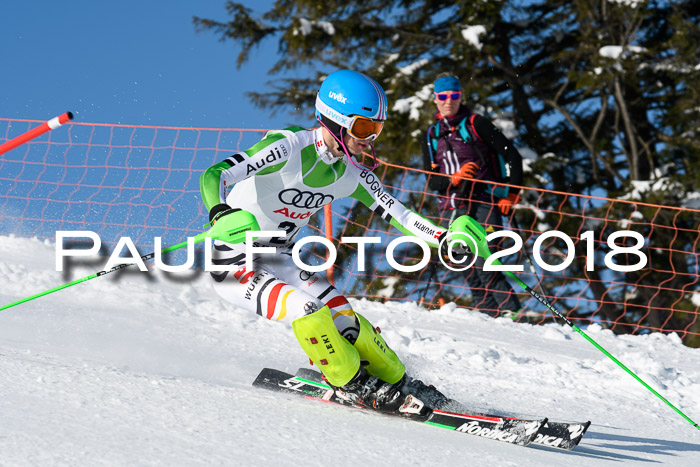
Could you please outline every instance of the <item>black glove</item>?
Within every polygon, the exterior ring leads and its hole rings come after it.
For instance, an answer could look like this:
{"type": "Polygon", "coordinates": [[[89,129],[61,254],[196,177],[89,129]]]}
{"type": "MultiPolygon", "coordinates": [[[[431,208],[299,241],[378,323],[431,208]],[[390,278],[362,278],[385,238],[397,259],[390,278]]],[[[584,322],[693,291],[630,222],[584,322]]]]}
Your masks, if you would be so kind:
{"type": "Polygon", "coordinates": [[[223,216],[242,210],[239,208],[233,208],[228,205],[229,204],[221,203],[212,207],[209,213],[209,219],[213,226],[215,221],[223,216]]]}

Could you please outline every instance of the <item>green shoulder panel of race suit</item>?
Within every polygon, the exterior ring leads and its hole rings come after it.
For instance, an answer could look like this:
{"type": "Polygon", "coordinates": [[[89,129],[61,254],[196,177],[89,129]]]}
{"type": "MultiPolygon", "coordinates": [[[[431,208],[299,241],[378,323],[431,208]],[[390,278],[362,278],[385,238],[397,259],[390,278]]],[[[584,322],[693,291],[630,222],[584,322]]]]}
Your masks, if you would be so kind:
{"type": "MultiPolygon", "coordinates": [[[[206,170],[199,179],[203,202],[208,210],[217,204],[225,202],[234,185],[252,177],[258,177],[275,173],[285,174],[285,182],[275,179],[276,186],[269,185],[269,190],[283,190],[293,188],[301,190],[314,189],[314,193],[331,194],[330,200],[337,199],[339,193],[358,200],[405,234],[419,237],[432,246],[437,246],[437,238],[445,230],[409,209],[385,190],[379,178],[371,172],[364,172],[342,160],[329,164],[320,159],[316,146],[321,145],[320,130],[306,130],[299,127],[293,127],[283,130],[269,131],[263,139],[247,150],[236,153],[206,170]],[[285,173],[295,169],[299,174],[285,173]]],[[[236,197],[237,205],[241,206],[240,197],[236,197]]]]}

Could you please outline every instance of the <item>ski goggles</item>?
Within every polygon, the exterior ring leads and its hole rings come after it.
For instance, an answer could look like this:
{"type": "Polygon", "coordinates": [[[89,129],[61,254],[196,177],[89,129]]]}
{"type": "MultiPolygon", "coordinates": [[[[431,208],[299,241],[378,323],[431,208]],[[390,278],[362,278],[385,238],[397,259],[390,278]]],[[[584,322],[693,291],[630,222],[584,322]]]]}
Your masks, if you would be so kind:
{"type": "Polygon", "coordinates": [[[458,91],[459,92],[455,92],[449,93],[450,92],[439,93],[435,93],[436,98],[440,101],[445,101],[449,98],[448,97],[452,100],[460,100],[462,92],[458,91]]]}
{"type": "Polygon", "coordinates": [[[369,145],[372,153],[373,164],[369,165],[364,163],[356,160],[356,156],[352,155],[348,150],[344,141],[343,135],[342,131],[339,138],[325,125],[321,119],[318,119],[320,125],[330,132],[333,137],[342,147],[345,155],[350,163],[357,168],[365,172],[369,171],[371,172],[379,166],[379,162],[376,156],[373,143],[372,141],[369,145]]]}
{"type": "Polygon", "coordinates": [[[382,130],[384,125],[384,122],[380,120],[373,120],[369,118],[361,116],[353,116],[347,129],[349,135],[359,140],[370,140],[372,141],[378,137],[382,130]]]}

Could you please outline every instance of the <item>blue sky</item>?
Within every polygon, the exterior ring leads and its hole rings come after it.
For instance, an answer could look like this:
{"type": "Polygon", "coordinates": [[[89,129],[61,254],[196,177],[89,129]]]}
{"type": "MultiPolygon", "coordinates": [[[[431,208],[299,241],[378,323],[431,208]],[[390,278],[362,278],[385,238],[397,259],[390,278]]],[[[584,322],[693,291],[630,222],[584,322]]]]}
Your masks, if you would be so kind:
{"type": "MultiPolygon", "coordinates": [[[[274,77],[265,74],[276,59],[277,43],[269,40],[251,56],[251,60],[238,71],[235,62],[240,47],[232,42],[221,43],[212,32],[195,33],[191,17],[196,16],[224,21],[229,19],[224,7],[224,0],[186,1],[121,0],[116,2],[73,0],[59,2],[54,0],[24,1],[15,0],[0,2],[0,49],[2,53],[3,71],[0,75],[0,117],[44,120],[71,110],[79,121],[88,122],[195,127],[248,128],[266,128],[283,127],[290,123],[307,124],[313,121],[311,114],[307,122],[299,122],[283,110],[272,112],[255,109],[244,95],[246,91],[255,90],[274,77]]],[[[264,11],[272,4],[272,0],[243,1],[256,11],[264,11]]]]}

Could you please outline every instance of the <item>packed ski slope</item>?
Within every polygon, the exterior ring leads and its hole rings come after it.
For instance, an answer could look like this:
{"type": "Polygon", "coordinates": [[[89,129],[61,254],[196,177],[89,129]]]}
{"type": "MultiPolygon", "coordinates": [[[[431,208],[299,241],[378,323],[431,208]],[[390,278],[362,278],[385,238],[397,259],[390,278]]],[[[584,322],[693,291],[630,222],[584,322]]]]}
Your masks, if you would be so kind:
{"type": "MultiPolygon", "coordinates": [[[[407,465],[590,466],[663,464],[677,466],[700,466],[700,433],[569,328],[552,325],[535,327],[449,307],[430,312],[411,304],[382,304],[356,300],[353,305],[383,330],[384,337],[404,359],[409,371],[474,409],[527,416],[547,416],[553,420],[594,421],[581,445],[569,453],[538,447],[524,448],[367,413],[252,389],[251,384],[262,367],[270,366],[291,372],[308,364],[288,326],[270,322],[226,304],[215,296],[207,277],[202,272],[176,277],[135,271],[114,273],[0,312],[0,465],[304,465],[308,466],[407,465]]],[[[700,350],[683,347],[675,335],[618,336],[594,326],[586,332],[691,417],[700,420],[700,350]]],[[[33,239],[0,237],[0,306],[102,269],[105,258],[71,270],[69,278],[55,271],[54,245],[33,239]]]]}

